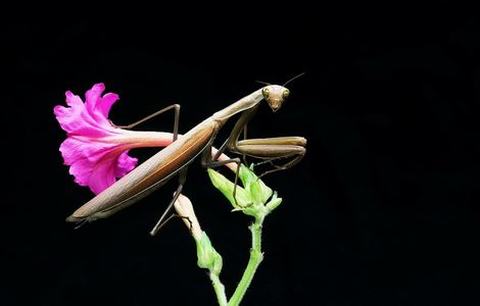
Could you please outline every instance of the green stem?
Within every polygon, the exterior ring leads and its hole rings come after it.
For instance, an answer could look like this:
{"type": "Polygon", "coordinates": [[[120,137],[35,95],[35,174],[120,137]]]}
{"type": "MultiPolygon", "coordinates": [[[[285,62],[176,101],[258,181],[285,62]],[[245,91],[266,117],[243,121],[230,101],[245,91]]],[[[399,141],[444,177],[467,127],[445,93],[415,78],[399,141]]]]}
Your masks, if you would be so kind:
{"type": "Polygon", "coordinates": [[[212,272],[210,272],[210,277],[217,299],[219,305],[222,306],[227,306],[227,300],[224,286],[221,282],[219,278],[219,276],[212,272]]]}
{"type": "Polygon", "coordinates": [[[248,264],[240,281],[233,295],[228,303],[229,306],[235,306],[239,305],[243,298],[247,290],[251,283],[257,269],[263,259],[263,254],[261,250],[261,238],[262,230],[263,218],[258,218],[255,222],[251,224],[249,228],[251,232],[252,236],[252,246],[250,252],[250,256],[248,264]]]}

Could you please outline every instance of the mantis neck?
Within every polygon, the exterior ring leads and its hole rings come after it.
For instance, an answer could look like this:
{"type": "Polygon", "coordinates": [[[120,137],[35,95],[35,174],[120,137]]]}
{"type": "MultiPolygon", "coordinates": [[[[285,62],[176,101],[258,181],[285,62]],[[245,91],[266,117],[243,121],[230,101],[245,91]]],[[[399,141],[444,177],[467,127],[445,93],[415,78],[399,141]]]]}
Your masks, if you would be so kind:
{"type": "Polygon", "coordinates": [[[263,99],[262,88],[256,91],[241,99],[227,107],[213,114],[213,119],[223,125],[229,118],[240,112],[242,112],[255,106],[263,99]]]}

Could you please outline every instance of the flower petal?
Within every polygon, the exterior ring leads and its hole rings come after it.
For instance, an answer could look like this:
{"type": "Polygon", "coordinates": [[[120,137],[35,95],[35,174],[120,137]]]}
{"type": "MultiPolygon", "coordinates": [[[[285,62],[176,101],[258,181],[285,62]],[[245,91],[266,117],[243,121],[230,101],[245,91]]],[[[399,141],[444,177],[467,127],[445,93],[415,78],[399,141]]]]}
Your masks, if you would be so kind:
{"type": "Polygon", "coordinates": [[[131,157],[128,155],[128,151],[123,152],[125,153],[120,154],[116,161],[115,174],[116,177],[119,178],[123,176],[135,168],[138,162],[138,159],[136,158],[131,157]]]}
{"type": "Polygon", "coordinates": [[[128,156],[128,144],[123,144],[107,143],[74,137],[69,137],[61,144],[60,148],[65,164],[70,166],[69,173],[75,177],[75,182],[82,186],[89,186],[94,193],[99,193],[114,183],[116,179],[123,176],[134,168],[137,163],[137,159],[128,156]]]}
{"type": "Polygon", "coordinates": [[[102,97],[100,102],[96,105],[96,110],[100,112],[105,118],[108,118],[109,113],[112,106],[117,100],[118,102],[119,97],[117,94],[113,93],[107,93],[102,97]]]}
{"type": "Polygon", "coordinates": [[[84,139],[76,137],[69,137],[61,144],[60,149],[63,158],[66,165],[71,165],[80,159],[85,159],[92,163],[98,162],[106,152],[111,151],[116,145],[103,143],[99,141],[92,141],[88,139],[84,139]]]}
{"type": "Polygon", "coordinates": [[[111,159],[109,156],[105,161],[97,164],[91,173],[88,184],[91,190],[96,194],[97,194],[104,190],[114,183],[116,180],[114,173],[115,169],[115,162],[112,160],[116,160],[116,158],[111,159]]]}
{"type": "Polygon", "coordinates": [[[97,104],[101,101],[101,95],[102,93],[105,89],[105,85],[102,83],[96,83],[98,84],[94,84],[92,88],[88,90],[85,94],[85,99],[86,99],[85,103],[87,111],[91,114],[94,115],[97,104]]]}
{"type": "Polygon", "coordinates": [[[83,105],[83,101],[81,99],[78,95],[74,95],[71,91],[66,91],[65,93],[67,105],[71,107],[76,107],[81,106],[83,105]]]}
{"type": "MultiPolygon", "coordinates": [[[[116,134],[116,129],[110,124],[108,120],[101,111],[95,111],[94,108],[98,100],[103,101],[99,96],[104,88],[103,84],[96,84],[87,93],[89,104],[84,104],[80,98],[69,91],[65,92],[66,98],[66,102],[69,107],[65,107],[60,105],[54,107],[54,113],[61,126],[67,133],[72,134],[90,137],[99,137],[116,134]]],[[[107,97],[105,104],[113,104],[115,96],[111,97],[107,97]]]]}
{"type": "Polygon", "coordinates": [[[161,147],[169,145],[173,141],[171,133],[161,132],[150,132],[128,131],[113,126],[108,119],[109,112],[113,104],[120,99],[116,93],[108,93],[102,96],[106,86],[102,83],[98,83],[85,93],[86,102],[84,103],[81,98],[68,90],[65,94],[67,107],[60,105],[54,106],[54,113],[61,126],[68,133],[68,138],[61,144],[60,149],[65,164],[70,166],[69,172],[75,177],[75,182],[83,186],[89,186],[94,193],[99,193],[114,183],[116,179],[125,175],[137,165],[138,159],[128,156],[128,150],[132,148],[145,147],[161,147]]]}

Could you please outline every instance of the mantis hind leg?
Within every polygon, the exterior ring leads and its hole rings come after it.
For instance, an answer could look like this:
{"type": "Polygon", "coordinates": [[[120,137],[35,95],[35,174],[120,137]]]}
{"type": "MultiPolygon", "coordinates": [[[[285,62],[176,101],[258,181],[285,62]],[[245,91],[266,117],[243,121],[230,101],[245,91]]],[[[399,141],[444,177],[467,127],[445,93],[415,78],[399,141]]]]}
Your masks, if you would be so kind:
{"type": "Polygon", "coordinates": [[[174,204],[178,198],[182,191],[186,180],[187,172],[187,167],[183,169],[182,169],[179,174],[179,180],[177,188],[169,204],[160,218],[150,232],[151,237],[152,236],[156,235],[161,228],[170,220],[176,215],[172,214],[173,215],[167,216],[171,211],[173,207],[174,204]]]}
{"type": "Polygon", "coordinates": [[[170,215],[170,216],[163,220],[163,221],[156,230],[156,232],[152,234],[152,232],[149,234],[153,235],[157,234],[155,233],[157,232],[172,219],[177,217],[182,219],[186,219],[188,221],[189,225],[189,230],[192,231],[193,224],[189,217],[180,215],[175,213],[174,213],[170,215]]]}

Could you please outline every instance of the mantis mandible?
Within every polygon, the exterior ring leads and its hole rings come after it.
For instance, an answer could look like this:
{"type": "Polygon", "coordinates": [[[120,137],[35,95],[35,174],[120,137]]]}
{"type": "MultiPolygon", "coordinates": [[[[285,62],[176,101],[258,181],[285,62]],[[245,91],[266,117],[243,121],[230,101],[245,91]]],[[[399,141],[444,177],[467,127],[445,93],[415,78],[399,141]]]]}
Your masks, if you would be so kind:
{"type": "MultiPolygon", "coordinates": [[[[164,184],[178,173],[179,175],[179,184],[167,209],[149,234],[155,235],[167,213],[171,208],[183,189],[186,178],[187,167],[197,156],[202,155],[202,166],[207,167],[216,167],[231,163],[240,164],[240,158],[217,160],[226,148],[233,152],[258,158],[268,161],[283,158],[294,158],[288,162],[269,171],[264,174],[289,168],[299,162],[306,153],[306,139],[302,137],[282,137],[239,140],[239,136],[255,113],[262,100],[266,101],[273,112],[277,111],[288,97],[290,92],[286,87],[279,85],[266,85],[225,108],[217,112],[194,127],[182,136],[177,138],[179,105],[172,105],[134,124],[135,125],[146,120],[155,115],[169,109],[176,108],[176,119],[174,127],[174,142],[151,157],[82,206],[65,220],[80,223],[93,221],[97,219],[106,218],[139,200],[164,184]],[[229,137],[212,158],[212,145],[219,131],[230,118],[238,113],[242,113],[229,137]]],[[[237,167],[235,182],[237,181],[239,167],[237,167]]]]}

